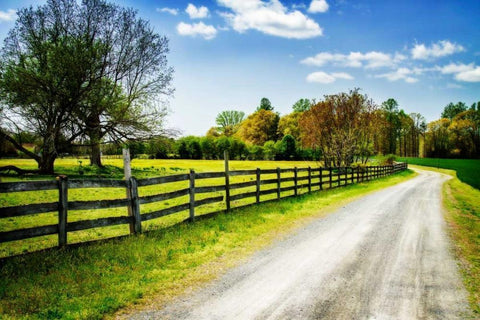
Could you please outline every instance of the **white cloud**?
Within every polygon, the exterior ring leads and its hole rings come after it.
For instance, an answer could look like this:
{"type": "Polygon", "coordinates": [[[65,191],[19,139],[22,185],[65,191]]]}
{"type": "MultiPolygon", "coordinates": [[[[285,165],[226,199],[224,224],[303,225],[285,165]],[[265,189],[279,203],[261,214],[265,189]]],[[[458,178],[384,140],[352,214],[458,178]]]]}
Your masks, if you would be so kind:
{"type": "Polygon", "coordinates": [[[459,63],[460,64],[453,63],[441,67],[436,66],[435,70],[439,71],[443,74],[453,74],[455,79],[458,81],[469,82],[480,82],[480,67],[475,65],[474,63],[467,64],[459,63]]]}
{"type": "Polygon", "coordinates": [[[308,11],[312,13],[322,13],[328,11],[329,7],[328,2],[327,4],[326,0],[312,0],[312,2],[310,4],[308,11]]]}
{"type": "Polygon", "coordinates": [[[447,40],[443,40],[433,44],[430,48],[424,45],[426,44],[416,44],[411,50],[411,54],[413,59],[425,60],[433,58],[437,58],[454,54],[460,52],[465,51],[464,47],[455,43],[451,43],[451,42],[447,40]]]}
{"type": "Polygon", "coordinates": [[[270,35],[287,38],[304,39],[321,36],[323,32],[320,26],[313,20],[309,18],[299,11],[296,10],[290,11],[277,0],[271,0],[267,2],[259,0],[216,0],[219,4],[231,10],[233,12],[221,14],[228,21],[234,30],[241,33],[251,29],[270,35]]]}
{"type": "Polygon", "coordinates": [[[317,71],[309,74],[306,79],[307,82],[314,83],[320,83],[327,84],[335,82],[338,79],[352,80],[354,79],[350,74],[341,72],[339,73],[333,73],[329,74],[325,72],[321,71],[317,71]]]}
{"type": "Polygon", "coordinates": [[[300,62],[304,64],[316,66],[322,66],[328,63],[349,67],[363,67],[368,68],[393,67],[399,62],[407,58],[399,53],[392,57],[392,55],[375,51],[365,53],[357,52],[351,52],[347,55],[343,54],[334,54],[327,52],[322,52],[312,57],[308,57],[300,62]]]}
{"type": "Polygon", "coordinates": [[[474,68],[475,69],[460,72],[455,75],[455,79],[459,81],[470,82],[480,82],[480,67],[478,66],[474,68]]]}
{"type": "Polygon", "coordinates": [[[469,71],[474,69],[474,67],[475,67],[473,63],[467,65],[462,63],[463,64],[459,64],[451,63],[442,67],[437,67],[438,70],[443,74],[455,74],[457,73],[469,71]]]}
{"type": "Polygon", "coordinates": [[[214,27],[210,25],[206,25],[202,22],[194,24],[189,24],[182,22],[177,25],[177,31],[180,35],[187,36],[200,36],[207,40],[213,39],[217,35],[217,31],[214,27]]]}
{"type": "Polygon", "coordinates": [[[410,75],[415,73],[414,71],[407,68],[398,68],[397,70],[392,72],[378,75],[375,75],[375,78],[385,78],[389,81],[393,82],[394,81],[403,80],[408,83],[414,83],[418,81],[419,80],[410,76],[410,75]]]}
{"type": "Polygon", "coordinates": [[[16,10],[12,9],[10,9],[6,11],[1,11],[0,9],[0,22],[6,21],[4,22],[10,21],[14,21],[16,17],[16,10]]]}
{"type": "Polygon", "coordinates": [[[166,8],[156,8],[156,11],[161,13],[164,12],[168,13],[172,15],[177,15],[178,13],[178,9],[173,8],[169,8],[165,7],[166,8]]]}
{"type": "Polygon", "coordinates": [[[190,2],[185,10],[185,11],[189,16],[192,19],[197,19],[206,18],[208,15],[209,11],[207,7],[203,6],[197,7],[191,3],[190,2]]]}

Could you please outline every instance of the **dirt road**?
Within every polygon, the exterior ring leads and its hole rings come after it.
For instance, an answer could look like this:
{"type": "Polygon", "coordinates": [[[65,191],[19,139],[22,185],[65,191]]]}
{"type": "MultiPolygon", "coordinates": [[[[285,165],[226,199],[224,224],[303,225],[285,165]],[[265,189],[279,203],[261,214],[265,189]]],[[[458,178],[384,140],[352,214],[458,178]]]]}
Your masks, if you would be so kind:
{"type": "Polygon", "coordinates": [[[419,176],[406,182],[380,191],[353,202],[334,213],[309,225],[290,237],[255,255],[241,266],[230,271],[222,278],[194,294],[177,300],[162,310],[140,312],[130,319],[399,319],[467,319],[468,304],[446,232],[441,210],[441,186],[446,177],[437,173],[421,171],[419,176]]]}

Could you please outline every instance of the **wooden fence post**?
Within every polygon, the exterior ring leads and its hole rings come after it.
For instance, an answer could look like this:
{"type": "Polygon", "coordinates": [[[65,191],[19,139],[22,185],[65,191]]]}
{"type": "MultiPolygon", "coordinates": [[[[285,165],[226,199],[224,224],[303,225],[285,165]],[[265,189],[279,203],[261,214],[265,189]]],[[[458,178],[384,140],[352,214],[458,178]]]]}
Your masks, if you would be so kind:
{"type": "Polygon", "coordinates": [[[192,168],[190,171],[189,178],[189,220],[193,222],[195,217],[195,172],[192,168]]]}
{"type": "Polygon", "coordinates": [[[323,190],[323,172],[322,167],[319,167],[319,190],[323,190]]]}
{"type": "Polygon", "coordinates": [[[311,168],[309,165],[308,170],[308,191],[310,194],[311,190],[311,168]]]}
{"type": "MultiPolygon", "coordinates": [[[[127,200],[129,200],[129,205],[127,206],[128,216],[134,217],[133,216],[133,212],[131,198],[131,187],[130,183],[131,173],[131,164],[130,153],[128,148],[123,148],[122,151],[123,158],[124,172],[124,176],[127,186],[126,192],[127,200]]],[[[133,221],[129,226],[130,234],[136,233],[135,232],[135,226],[133,221]]]]}
{"type": "Polygon", "coordinates": [[[281,174],[280,169],[281,168],[277,167],[277,197],[279,200],[281,197],[281,174]]]}
{"type": "Polygon", "coordinates": [[[344,185],[347,186],[348,184],[348,167],[344,167],[345,173],[345,178],[344,185]]]}
{"type": "Polygon", "coordinates": [[[298,171],[297,167],[294,167],[294,195],[297,196],[298,194],[298,171]]]}
{"type": "Polygon", "coordinates": [[[58,214],[58,246],[63,247],[67,245],[67,225],[68,203],[68,179],[66,175],[61,175],[57,177],[59,191],[58,214]]]}
{"type": "Polygon", "coordinates": [[[141,217],[139,201],[138,189],[138,185],[137,181],[134,177],[130,177],[129,181],[129,185],[131,205],[131,209],[133,220],[130,229],[133,230],[133,233],[140,233],[142,232],[141,221],[141,217]]]}
{"type": "Polygon", "coordinates": [[[261,175],[260,168],[257,168],[256,171],[256,202],[257,204],[260,203],[260,179],[261,175]]]}
{"type": "Polygon", "coordinates": [[[332,187],[332,167],[329,167],[329,186],[331,190],[332,187]]]}
{"type": "Polygon", "coordinates": [[[229,172],[229,155],[227,150],[225,150],[224,153],[225,176],[225,193],[226,207],[226,211],[229,212],[231,207],[230,206],[230,191],[229,172]]]}

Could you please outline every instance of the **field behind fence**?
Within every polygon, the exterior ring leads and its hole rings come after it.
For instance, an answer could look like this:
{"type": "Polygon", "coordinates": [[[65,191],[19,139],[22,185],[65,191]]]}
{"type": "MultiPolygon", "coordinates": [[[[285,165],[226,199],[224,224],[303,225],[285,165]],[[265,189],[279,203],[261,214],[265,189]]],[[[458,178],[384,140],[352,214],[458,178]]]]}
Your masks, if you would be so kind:
{"type": "Polygon", "coordinates": [[[384,166],[328,168],[286,168],[229,171],[227,164],[224,172],[193,172],[146,179],[110,180],[76,180],[60,175],[56,180],[0,183],[0,197],[7,206],[0,208],[0,257],[51,247],[115,237],[138,233],[153,228],[163,227],[187,220],[193,221],[197,218],[257,203],[295,196],[309,192],[329,189],[374,179],[392,174],[407,169],[405,162],[384,166]]]}

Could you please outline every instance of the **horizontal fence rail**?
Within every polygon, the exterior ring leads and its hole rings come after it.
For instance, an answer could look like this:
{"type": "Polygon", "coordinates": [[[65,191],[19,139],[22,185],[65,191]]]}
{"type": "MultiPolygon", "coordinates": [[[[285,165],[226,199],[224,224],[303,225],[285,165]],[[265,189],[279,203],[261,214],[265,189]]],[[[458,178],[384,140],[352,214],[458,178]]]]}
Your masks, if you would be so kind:
{"type": "Polygon", "coordinates": [[[0,243],[58,234],[58,246],[64,247],[68,244],[68,233],[87,229],[118,225],[130,225],[131,233],[142,233],[142,222],[163,217],[180,212],[188,212],[188,220],[193,221],[197,217],[195,209],[201,206],[220,203],[221,209],[213,212],[225,211],[261,202],[295,196],[309,192],[329,189],[367,181],[393,174],[407,169],[407,163],[397,163],[386,166],[325,168],[301,168],[241,170],[229,171],[227,166],[225,172],[205,172],[197,173],[192,170],[188,173],[138,180],[133,177],[127,180],[70,180],[65,176],[60,176],[54,181],[41,181],[0,183],[0,194],[33,191],[58,190],[58,201],[45,203],[0,207],[0,219],[55,212],[58,214],[58,223],[14,230],[0,231],[0,243]],[[86,189],[88,188],[125,188],[127,197],[119,199],[80,201],[68,201],[68,189],[86,189]],[[110,216],[94,219],[68,222],[68,211],[107,209],[120,207],[128,208],[128,215],[120,216],[110,216]],[[169,205],[165,208],[144,213],[141,208],[145,205],[174,199],[185,203],[169,205]],[[139,195],[139,187],[153,186],[159,191],[163,185],[176,184],[169,191],[143,196],[139,195]],[[197,182],[203,181],[216,178],[214,182],[196,187],[197,182]],[[231,177],[239,177],[247,181],[232,183],[231,177]],[[239,200],[253,198],[252,203],[244,204],[239,200]],[[219,179],[223,184],[218,184],[219,179]]]}

